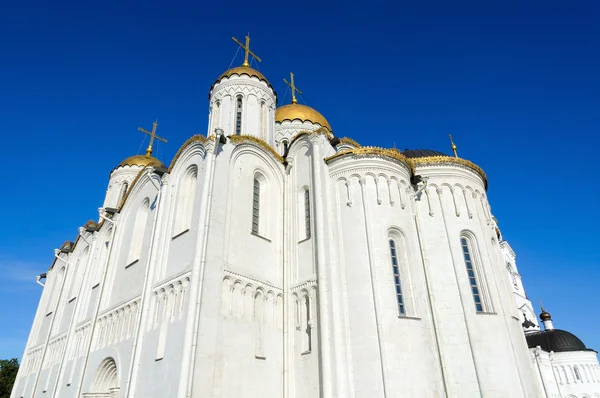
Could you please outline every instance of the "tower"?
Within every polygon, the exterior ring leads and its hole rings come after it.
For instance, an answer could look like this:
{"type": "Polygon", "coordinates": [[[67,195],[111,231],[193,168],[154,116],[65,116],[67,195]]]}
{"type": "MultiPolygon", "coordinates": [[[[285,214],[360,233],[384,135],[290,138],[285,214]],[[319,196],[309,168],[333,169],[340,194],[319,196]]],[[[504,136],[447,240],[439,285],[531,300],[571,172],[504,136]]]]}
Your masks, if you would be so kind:
{"type": "Polygon", "coordinates": [[[250,67],[248,60],[250,56],[260,63],[260,59],[250,50],[250,38],[246,35],[246,45],[242,44],[234,38],[233,39],[245,51],[245,59],[243,65],[228,70],[219,76],[209,91],[209,114],[208,135],[212,134],[217,127],[223,129],[225,135],[247,135],[256,137],[266,142],[270,145],[274,145],[274,116],[277,103],[277,96],[274,89],[262,73],[250,67]]]}
{"type": "Polygon", "coordinates": [[[330,136],[332,131],[328,121],[316,110],[306,105],[299,104],[296,97],[295,93],[298,92],[302,93],[295,85],[294,77],[293,73],[290,73],[290,82],[284,79],[285,83],[290,86],[292,97],[291,103],[277,108],[275,118],[276,145],[279,153],[283,155],[287,150],[293,138],[298,134],[302,132],[313,132],[322,128],[330,136]]]}
{"type": "Polygon", "coordinates": [[[155,121],[151,132],[139,127],[138,130],[150,136],[150,141],[145,155],[134,155],[124,160],[110,172],[109,183],[104,201],[103,208],[116,209],[120,206],[132,183],[142,169],[149,167],[161,169],[165,168],[164,164],[156,158],[152,156],[153,150],[153,144],[155,139],[166,143],[167,140],[157,135],[156,132],[159,122],[155,121]]]}

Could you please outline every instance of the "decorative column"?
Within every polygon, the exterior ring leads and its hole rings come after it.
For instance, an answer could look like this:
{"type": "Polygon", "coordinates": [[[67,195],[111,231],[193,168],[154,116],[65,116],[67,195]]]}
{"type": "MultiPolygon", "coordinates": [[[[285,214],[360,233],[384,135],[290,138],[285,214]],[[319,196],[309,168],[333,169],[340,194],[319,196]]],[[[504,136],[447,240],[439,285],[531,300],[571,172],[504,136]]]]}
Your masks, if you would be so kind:
{"type": "Polygon", "coordinates": [[[382,380],[383,394],[384,398],[388,396],[387,379],[387,365],[383,340],[383,331],[381,317],[379,309],[378,291],[376,281],[375,258],[374,260],[371,238],[371,233],[369,217],[367,196],[365,190],[366,180],[363,176],[359,180],[361,192],[364,222],[364,226],[370,275],[372,300],[373,300],[373,308],[375,316],[380,364],[380,368],[382,380]]]}
{"type": "Polygon", "coordinates": [[[330,308],[328,300],[328,282],[325,276],[327,267],[325,255],[326,248],[325,243],[326,236],[324,224],[323,197],[323,183],[321,173],[321,168],[323,164],[323,159],[320,146],[321,138],[320,134],[311,134],[310,141],[312,145],[312,170],[314,178],[313,195],[313,200],[315,212],[315,239],[317,251],[317,260],[316,269],[319,311],[318,310],[319,322],[318,320],[320,341],[319,348],[320,352],[321,388],[321,393],[323,397],[333,397],[334,385],[331,368],[332,364],[331,351],[332,342],[330,336],[330,308]]]}
{"type": "MultiPolygon", "coordinates": [[[[148,261],[146,265],[142,290],[138,314],[132,314],[133,319],[138,319],[137,326],[134,330],[135,335],[133,344],[131,364],[125,384],[125,392],[127,397],[135,395],[135,391],[137,379],[137,371],[139,366],[144,339],[147,330],[142,326],[146,324],[150,313],[148,309],[152,299],[152,284],[154,280],[154,274],[156,270],[156,264],[157,260],[160,256],[161,251],[157,250],[163,230],[163,220],[168,209],[164,206],[165,198],[168,198],[169,174],[164,174],[161,178],[158,195],[155,219],[154,218],[148,261]]],[[[152,178],[151,173],[148,178],[152,178]]]]}
{"type": "Polygon", "coordinates": [[[214,180],[216,159],[220,142],[223,136],[223,130],[217,127],[212,146],[207,148],[208,161],[200,205],[200,214],[198,224],[196,242],[190,282],[190,290],[186,328],[184,338],[183,347],[182,368],[179,383],[177,397],[184,397],[191,398],[193,389],[193,373],[195,365],[200,319],[201,302],[203,290],[204,268],[206,264],[206,256],[214,180]]]}

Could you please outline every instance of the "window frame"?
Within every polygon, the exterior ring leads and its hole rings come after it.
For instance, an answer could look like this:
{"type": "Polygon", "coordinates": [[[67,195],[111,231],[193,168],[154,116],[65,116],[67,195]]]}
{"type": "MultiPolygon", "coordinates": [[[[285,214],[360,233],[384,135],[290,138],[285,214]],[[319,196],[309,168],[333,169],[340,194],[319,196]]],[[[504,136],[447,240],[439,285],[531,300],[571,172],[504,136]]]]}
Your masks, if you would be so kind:
{"type": "Polygon", "coordinates": [[[305,234],[305,239],[310,239],[311,237],[311,222],[310,199],[310,192],[308,188],[304,188],[304,212],[305,234]]]}
{"type": "Polygon", "coordinates": [[[253,180],[252,203],[252,233],[258,235],[260,234],[260,185],[261,185],[258,176],[255,175],[253,180]]]}
{"type": "Polygon", "coordinates": [[[237,95],[239,96],[236,96],[235,109],[235,135],[241,135],[242,133],[242,128],[243,106],[243,99],[241,95],[237,95]]]}
{"type": "Polygon", "coordinates": [[[181,176],[180,176],[174,203],[175,209],[174,215],[172,236],[175,238],[188,231],[191,227],[191,221],[193,216],[195,197],[196,196],[199,168],[195,163],[185,169],[181,176]]]}
{"type": "Polygon", "coordinates": [[[289,143],[287,139],[283,139],[282,141],[281,139],[282,151],[282,156],[285,156],[287,153],[289,149],[289,143]]]}
{"type": "Polygon", "coordinates": [[[493,306],[484,272],[482,262],[477,247],[476,239],[469,233],[462,233],[459,240],[462,260],[466,270],[467,281],[469,285],[469,290],[472,297],[475,309],[477,314],[494,313],[493,306]]]}
{"type": "Polygon", "coordinates": [[[141,202],[135,213],[133,215],[133,223],[131,232],[132,240],[131,240],[125,268],[127,268],[141,259],[148,220],[150,216],[150,201],[148,197],[145,197],[141,202]]]}
{"type": "Polygon", "coordinates": [[[121,203],[126,194],[129,187],[129,185],[127,181],[122,182],[119,189],[119,194],[118,199],[116,203],[116,207],[118,207],[121,203]]]}
{"type": "Polygon", "coordinates": [[[395,289],[396,301],[398,309],[399,316],[405,317],[407,315],[405,298],[402,286],[402,279],[400,269],[400,263],[398,255],[398,245],[396,241],[393,237],[388,237],[388,247],[390,258],[390,263],[392,266],[392,274],[394,282],[395,289]]]}

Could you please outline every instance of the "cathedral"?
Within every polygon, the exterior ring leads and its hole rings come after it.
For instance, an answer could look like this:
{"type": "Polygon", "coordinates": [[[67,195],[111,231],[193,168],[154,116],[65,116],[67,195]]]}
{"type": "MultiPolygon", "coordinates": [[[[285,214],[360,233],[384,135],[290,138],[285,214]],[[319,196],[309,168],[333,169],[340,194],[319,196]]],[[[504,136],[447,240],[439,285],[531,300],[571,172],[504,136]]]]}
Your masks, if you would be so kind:
{"type": "Polygon", "coordinates": [[[291,103],[279,106],[276,92],[267,78],[249,65],[250,56],[257,60],[247,36],[245,43],[234,40],[244,51],[244,63],[220,74],[210,88],[207,134],[189,137],[168,165],[152,156],[154,141],[167,141],[157,135],[157,123],[147,132],[151,142],[145,153],[115,163],[98,217],[80,226],[77,237],[59,247],[47,272],[36,277],[43,290],[11,397],[88,398],[146,397],[175,398],[392,398],[396,397],[501,398],[600,398],[600,369],[596,353],[570,332],[554,328],[551,315],[542,309],[539,322],[516,267],[515,254],[501,232],[487,199],[488,180],[483,170],[471,161],[459,157],[453,143],[450,154],[421,149],[403,150],[364,146],[350,138],[343,138],[319,111],[297,102],[294,76],[290,75],[291,103]]]}

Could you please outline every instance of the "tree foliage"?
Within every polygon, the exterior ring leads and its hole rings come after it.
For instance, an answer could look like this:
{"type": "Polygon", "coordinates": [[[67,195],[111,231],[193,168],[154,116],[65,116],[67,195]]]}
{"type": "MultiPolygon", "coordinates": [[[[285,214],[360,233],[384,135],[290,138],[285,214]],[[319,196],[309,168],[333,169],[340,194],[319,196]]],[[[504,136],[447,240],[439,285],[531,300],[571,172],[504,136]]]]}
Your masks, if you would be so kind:
{"type": "Polygon", "coordinates": [[[19,367],[19,363],[17,357],[9,360],[0,360],[0,398],[8,398],[10,397],[13,385],[16,378],[19,367]]]}

